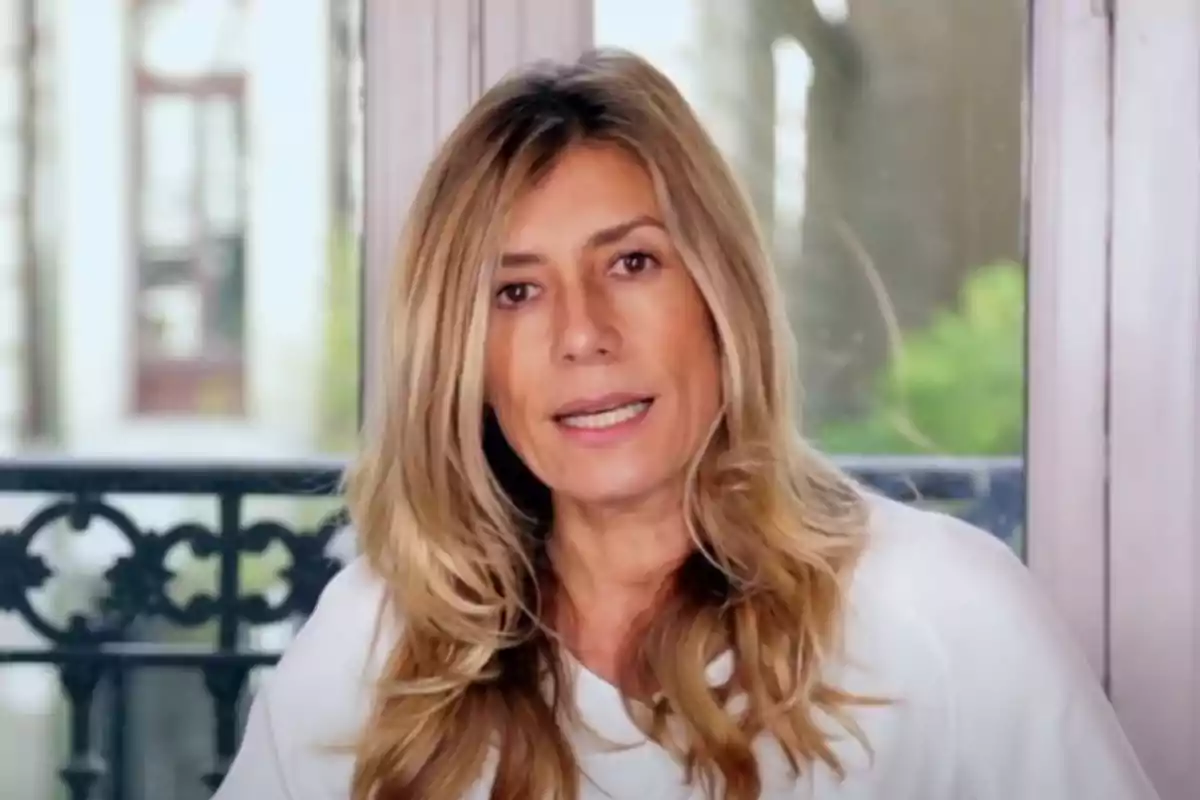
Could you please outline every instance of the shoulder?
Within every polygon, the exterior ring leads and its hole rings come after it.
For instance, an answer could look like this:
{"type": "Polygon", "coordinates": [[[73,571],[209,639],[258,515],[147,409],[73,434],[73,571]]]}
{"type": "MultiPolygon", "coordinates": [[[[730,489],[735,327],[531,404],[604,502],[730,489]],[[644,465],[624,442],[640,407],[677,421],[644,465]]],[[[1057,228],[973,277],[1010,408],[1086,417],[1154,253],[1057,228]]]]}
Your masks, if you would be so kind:
{"type": "Polygon", "coordinates": [[[872,650],[872,657],[894,670],[897,663],[924,677],[915,683],[917,690],[948,712],[945,743],[953,749],[959,795],[999,800],[1008,797],[1093,797],[1108,800],[1141,800],[1154,797],[1099,681],[1065,625],[1025,565],[1008,546],[990,534],[950,516],[872,497],[869,544],[855,576],[850,605],[868,609],[877,630],[890,624],[898,628],[884,651],[872,650]]]}
{"type": "Polygon", "coordinates": [[[1022,560],[999,538],[947,514],[925,510],[871,495],[868,546],[854,578],[853,598],[867,606],[880,605],[906,612],[913,624],[921,626],[951,679],[976,682],[1000,680],[997,670],[1011,676],[1014,660],[1028,665],[1052,663],[1090,677],[1090,672],[1068,630],[1022,560]]]}
{"type": "Polygon", "coordinates": [[[390,648],[393,628],[386,610],[387,594],[383,580],[373,572],[363,558],[351,562],[336,574],[323,591],[315,608],[283,655],[266,685],[269,699],[275,706],[295,708],[291,700],[303,699],[303,713],[326,731],[344,729],[353,732],[360,715],[353,712],[367,703],[382,664],[390,648]]]}
{"type": "Polygon", "coordinates": [[[896,594],[907,602],[923,606],[931,603],[939,609],[951,601],[964,611],[970,610],[980,614],[1004,616],[1014,603],[1019,605],[1036,604],[1042,612],[1047,610],[1027,568],[1007,544],[988,532],[942,512],[927,510],[870,494],[867,499],[869,511],[867,547],[856,575],[856,584],[863,590],[883,589],[896,594]]]}
{"type": "Polygon", "coordinates": [[[390,644],[387,640],[392,629],[386,610],[387,594],[384,582],[362,558],[356,558],[340,570],[323,590],[313,612],[302,626],[273,673],[271,685],[276,696],[296,688],[310,689],[314,681],[333,688],[339,686],[360,686],[364,680],[372,684],[378,671],[380,657],[385,657],[390,644]]]}
{"type": "Polygon", "coordinates": [[[324,589],[315,609],[255,694],[239,749],[214,800],[238,800],[252,796],[261,800],[344,800],[352,778],[354,745],[372,703],[376,679],[395,639],[393,616],[387,613],[385,584],[362,559],[357,559],[341,570],[324,589]]]}
{"type": "Polygon", "coordinates": [[[864,572],[888,574],[900,570],[909,578],[906,582],[918,585],[910,578],[933,577],[945,572],[955,576],[965,570],[1022,580],[1026,569],[1009,547],[995,536],[945,513],[928,510],[872,494],[865,497],[869,512],[868,545],[863,564],[864,572]]]}
{"type": "Polygon", "coordinates": [[[325,587],[315,608],[264,682],[254,704],[261,706],[262,725],[246,732],[270,738],[285,781],[297,788],[288,796],[302,799],[343,797],[353,766],[352,749],[370,708],[377,679],[395,640],[393,616],[387,613],[387,594],[384,582],[362,558],[350,562],[325,587]]]}
{"type": "Polygon", "coordinates": [[[904,504],[874,495],[867,495],[869,518],[866,547],[853,575],[847,600],[847,646],[851,660],[874,664],[872,671],[888,679],[902,680],[905,687],[952,715],[962,711],[961,697],[1003,691],[1005,686],[1018,687],[1027,675],[1037,678],[1040,663],[1089,677],[1088,668],[1024,564],[1006,544],[993,535],[949,515],[904,504]]]}

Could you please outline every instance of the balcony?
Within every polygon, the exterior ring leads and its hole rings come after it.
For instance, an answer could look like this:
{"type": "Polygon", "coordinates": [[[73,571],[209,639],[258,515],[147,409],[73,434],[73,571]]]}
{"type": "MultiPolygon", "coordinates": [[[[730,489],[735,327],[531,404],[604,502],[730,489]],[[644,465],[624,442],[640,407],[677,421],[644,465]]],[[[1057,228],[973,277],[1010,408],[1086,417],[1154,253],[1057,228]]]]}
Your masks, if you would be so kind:
{"type": "MultiPolygon", "coordinates": [[[[106,464],[69,461],[9,461],[0,466],[0,500],[37,496],[36,504],[13,529],[0,528],[0,614],[15,615],[38,634],[41,645],[0,650],[0,673],[34,665],[54,670],[61,691],[66,752],[59,773],[70,800],[132,800],[205,798],[221,780],[236,749],[244,713],[258,673],[276,660],[288,634],[311,612],[324,585],[353,551],[345,533],[345,514],[335,506],[342,466],[334,462],[265,466],[106,464]],[[50,584],[79,582],[44,554],[47,539],[90,537],[100,528],[123,544],[82,610],[55,620],[37,600],[50,584]],[[311,525],[246,514],[249,502],[258,498],[324,500],[328,509],[311,525]],[[180,498],[203,503],[209,511],[158,526],[139,520],[130,508],[145,507],[150,498],[180,498]],[[213,586],[182,601],[172,589],[185,563],[212,562],[213,586]],[[281,552],[268,578],[247,572],[248,561],[281,552]],[[167,696],[183,722],[172,724],[153,712],[167,696]]],[[[1023,466],[1019,459],[866,457],[841,460],[844,467],[870,488],[903,501],[937,506],[983,527],[1021,551],[1025,496],[1023,466]]]]}

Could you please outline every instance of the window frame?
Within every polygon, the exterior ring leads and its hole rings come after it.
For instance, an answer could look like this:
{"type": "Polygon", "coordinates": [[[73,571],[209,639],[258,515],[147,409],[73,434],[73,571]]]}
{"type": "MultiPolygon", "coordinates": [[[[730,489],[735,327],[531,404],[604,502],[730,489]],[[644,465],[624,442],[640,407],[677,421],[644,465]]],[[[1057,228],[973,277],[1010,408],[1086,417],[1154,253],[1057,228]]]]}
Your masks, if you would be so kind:
{"type": "Polygon", "coordinates": [[[369,425],[377,418],[382,350],[380,345],[388,282],[403,219],[420,178],[439,144],[484,89],[510,70],[534,58],[549,56],[569,57],[584,50],[592,42],[591,3],[572,0],[428,0],[363,0],[365,77],[364,82],[365,174],[364,188],[363,381],[365,422],[369,425]],[[393,80],[396,75],[406,75],[404,82],[393,80]]]}
{"type": "MultiPolygon", "coordinates": [[[[206,158],[204,137],[197,131],[191,146],[196,171],[192,177],[193,202],[187,273],[201,289],[201,352],[189,358],[164,357],[147,352],[140,299],[149,277],[144,263],[143,218],[145,203],[143,179],[147,111],[157,97],[182,97],[190,101],[198,113],[193,124],[198,129],[203,125],[203,104],[214,97],[231,101],[236,116],[242,185],[238,187],[243,250],[249,237],[248,198],[245,191],[249,151],[246,126],[248,81],[245,66],[238,70],[218,71],[192,77],[161,75],[143,61],[143,38],[140,15],[148,4],[173,0],[131,0],[129,8],[129,58],[132,73],[130,92],[130,155],[129,228],[130,232],[132,337],[132,412],[139,417],[242,417],[246,412],[246,350],[244,306],[237,312],[243,319],[237,342],[226,348],[213,342],[208,317],[218,291],[204,265],[213,244],[202,207],[206,158]],[[232,395],[213,411],[204,407],[205,388],[214,385],[226,386],[232,395]]],[[[247,0],[232,0],[245,13],[247,0]]]]}
{"type": "Polygon", "coordinates": [[[1093,0],[1032,0],[1030,8],[1026,184],[1028,240],[1026,472],[1027,476],[1027,562],[1077,638],[1093,670],[1107,684],[1109,668],[1107,573],[1108,569],[1107,471],[1108,323],[1109,292],[1107,235],[1111,215],[1110,122],[1111,18],[1107,8],[1093,0]]]}
{"type": "Polygon", "coordinates": [[[1200,797],[1200,662],[1195,655],[1200,645],[1200,399],[1200,159],[1200,6],[1193,2],[1153,3],[1112,0],[1115,5],[1114,48],[1111,263],[1110,440],[1109,464],[1111,693],[1132,742],[1164,800],[1200,797]]]}
{"type": "MultiPolygon", "coordinates": [[[[1105,522],[1108,277],[1105,241],[1094,232],[1108,229],[1109,20],[1093,0],[1035,0],[1031,12],[1027,163],[1030,262],[1028,448],[1030,566],[1064,613],[1098,675],[1107,671],[1105,522]]],[[[517,65],[537,57],[571,55],[592,46],[592,0],[416,0],[400,8],[386,0],[365,0],[366,121],[365,302],[366,325],[377,332],[365,336],[367,404],[375,394],[383,297],[402,218],[418,179],[436,146],[481,89],[517,65]],[[388,76],[405,73],[410,79],[398,85],[388,76]]]]}
{"type": "Polygon", "coordinates": [[[413,0],[402,4],[386,0],[363,0],[363,125],[365,163],[363,189],[362,370],[363,416],[366,427],[376,423],[382,397],[380,375],[385,370],[383,341],[388,284],[404,217],[421,175],[456,118],[464,112],[479,89],[474,67],[478,46],[478,4],[469,0],[413,0]],[[406,75],[404,82],[391,80],[394,75],[406,75]]]}
{"type": "MultiPolygon", "coordinates": [[[[1029,0],[1025,167],[1029,290],[1027,306],[1027,556],[1029,565],[1107,688],[1136,748],[1166,797],[1185,797],[1200,783],[1199,736],[1187,723],[1200,716],[1200,672],[1189,655],[1200,640],[1200,610],[1192,600],[1200,590],[1200,499],[1166,505],[1156,476],[1166,465],[1180,490],[1200,482],[1200,293],[1194,267],[1200,260],[1200,243],[1193,231],[1200,198],[1198,170],[1163,168],[1167,153],[1194,167],[1200,143],[1200,10],[1175,3],[1176,17],[1131,0],[1029,0]],[[1166,640],[1155,619],[1178,620],[1177,640],[1166,640]],[[1147,418],[1160,436],[1146,442],[1147,418]],[[1148,538],[1144,519],[1162,522],[1148,538]],[[1153,364],[1171,367],[1156,373],[1146,371],[1153,364]]],[[[482,88],[518,64],[540,56],[568,56],[592,45],[592,0],[412,0],[401,10],[389,0],[364,0],[366,77],[365,309],[368,405],[375,402],[384,289],[404,211],[434,148],[482,88]]]]}

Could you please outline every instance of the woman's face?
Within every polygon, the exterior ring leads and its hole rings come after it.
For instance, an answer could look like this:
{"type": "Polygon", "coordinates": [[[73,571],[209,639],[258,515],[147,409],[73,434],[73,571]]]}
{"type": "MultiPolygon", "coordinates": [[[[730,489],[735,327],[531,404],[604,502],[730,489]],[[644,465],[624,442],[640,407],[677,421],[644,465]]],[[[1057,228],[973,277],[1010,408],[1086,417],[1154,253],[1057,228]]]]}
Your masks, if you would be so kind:
{"type": "Polygon", "coordinates": [[[678,492],[687,466],[719,412],[721,387],[719,355],[706,304],[668,236],[652,181],[637,160],[613,146],[579,145],[565,153],[553,170],[516,205],[492,285],[486,358],[487,398],[509,443],[535,475],[551,489],[556,503],[626,506],[662,492],[678,492]]]}

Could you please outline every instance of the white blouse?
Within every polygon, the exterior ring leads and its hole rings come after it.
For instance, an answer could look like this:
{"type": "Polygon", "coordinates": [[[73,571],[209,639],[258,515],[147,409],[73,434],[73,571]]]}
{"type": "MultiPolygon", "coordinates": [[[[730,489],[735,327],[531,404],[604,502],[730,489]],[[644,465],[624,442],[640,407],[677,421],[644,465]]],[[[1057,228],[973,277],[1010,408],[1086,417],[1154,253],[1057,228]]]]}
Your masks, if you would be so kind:
{"type": "MultiPolygon", "coordinates": [[[[834,745],[850,773],[842,782],[821,765],[812,766],[797,782],[773,742],[764,739],[758,747],[766,800],[1152,800],[1156,798],[1091,670],[1018,559],[996,538],[950,517],[872,497],[871,540],[849,592],[845,655],[831,669],[829,681],[852,692],[894,699],[891,705],[854,710],[871,748],[870,755],[849,735],[834,745]]],[[[332,580],[315,611],[256,696],[242,745],[215,800],[347,800],[354,757],[339,746],[351,743],[369,708],[371,685],[390,641],[369,653],[384,592],[381,582],[363,562],[354,562],[332,580]]],[[[605,681],[577,665],[576,702],[583,721],[612,741],[635,746],[625,749],[599,748],[592,737],[576,737],[575,749],[584,774],[582,800],[702,800],[701,791],[684,783],[681,767],[656,745],[644,741],[625,713],[618,692],[605,681]]],[[[463,800],[487,800],[491,777],[485,773],[463,800]]],[[[729,669],[728,659],[717,659],[713,672],[729,669]]]]}

